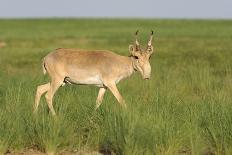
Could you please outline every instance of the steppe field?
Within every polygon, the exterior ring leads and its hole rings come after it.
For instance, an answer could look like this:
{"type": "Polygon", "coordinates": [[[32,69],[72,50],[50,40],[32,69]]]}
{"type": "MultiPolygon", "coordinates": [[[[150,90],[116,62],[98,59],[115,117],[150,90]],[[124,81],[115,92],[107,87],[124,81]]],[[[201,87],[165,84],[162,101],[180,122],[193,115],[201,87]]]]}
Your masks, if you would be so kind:
{"type": "Polygon", "coordinates": [[[27,20],[17,19],[1,19],[0,25],[0,154],[80,154],[151,155],[232,155],[232,21],[228,20],[169,20],[147,19],[31,19],[27,20]],[[118,87],[127,104],[127,109],[121,108],[113,95],[108,90],[101,106],[95,111],[95,102],[98,92],[98,88],[94,86],[67,85],[58,89],[54,99],[54,106],[57,116],[53,117],[48,111],[48,106],[42,96],[37,115],[32,113],[36,87],[49,81],[48,75],[43,75],[41,61],[44,56],[55,49],[62,47],[66,48],[97,49],[106,49],[125,56],[129,55],[128,46],[134,42],[134,32],[139,29],[139,41],[145,47],[151,30],[154,30],[153,44],[155,51],[151,58],[152,74],[150,80],[143,80],[140,74],[136,73],[129,78],[119,83],[118,87]]]}

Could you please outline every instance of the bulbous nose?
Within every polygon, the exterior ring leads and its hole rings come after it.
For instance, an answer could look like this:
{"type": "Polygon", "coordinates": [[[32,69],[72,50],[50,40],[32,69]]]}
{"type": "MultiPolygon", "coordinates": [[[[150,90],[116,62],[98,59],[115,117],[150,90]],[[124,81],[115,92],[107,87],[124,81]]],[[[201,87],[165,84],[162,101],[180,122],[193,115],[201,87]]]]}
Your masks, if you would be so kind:
{"type": "Polygon", "coordinates": [[[143,71],[142,73],[143,79],[147,79],[146,80],[150,79],[151,73],[151,67],[149,63],[150,62],[148,62],[144,64],[143,68],[142,72],[143,71]]]}
{"type": "Polygon", "coordinates": [[[149,80],[150,78],[150,76],[144,76],[144,80],[149,80]]]}

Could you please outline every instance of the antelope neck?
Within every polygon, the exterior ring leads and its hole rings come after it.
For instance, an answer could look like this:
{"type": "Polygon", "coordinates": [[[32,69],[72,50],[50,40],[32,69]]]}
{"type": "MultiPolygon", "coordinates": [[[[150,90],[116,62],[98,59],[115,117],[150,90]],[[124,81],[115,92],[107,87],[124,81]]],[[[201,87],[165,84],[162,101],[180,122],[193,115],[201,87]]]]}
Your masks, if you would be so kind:
{"type": "Polygon", "coordinates": [[[133,70],[136,71],[137,71],[137,68],[135,64],[136,63],[136,59],[132,56],[128,56],[131,58],[132,66],[133,70]]]}

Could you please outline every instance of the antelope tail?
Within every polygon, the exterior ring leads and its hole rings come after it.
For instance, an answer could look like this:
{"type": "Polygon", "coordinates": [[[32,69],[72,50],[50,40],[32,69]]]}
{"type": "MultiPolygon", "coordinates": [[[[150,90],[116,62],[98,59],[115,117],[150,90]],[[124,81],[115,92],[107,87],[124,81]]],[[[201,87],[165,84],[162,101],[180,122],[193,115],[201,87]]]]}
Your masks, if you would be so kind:
{"type": "Polygon", "coordinates": [[[42,63],[42,67],[44,75],[45,75],[47,71],[46,72],[45,59],[43,59],[42,63]]]}

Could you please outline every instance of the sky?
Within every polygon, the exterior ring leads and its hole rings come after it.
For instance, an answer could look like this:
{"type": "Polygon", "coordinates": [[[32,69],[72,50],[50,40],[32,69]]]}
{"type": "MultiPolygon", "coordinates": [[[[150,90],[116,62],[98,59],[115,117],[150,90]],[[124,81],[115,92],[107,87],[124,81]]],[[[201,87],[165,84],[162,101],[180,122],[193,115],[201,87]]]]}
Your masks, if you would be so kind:
{"type": "Polygon", "coordinates": [[[96,18],[100,17],[115,18],[179,18],[189,19],[187,18],[202,19],[232,19],[232,0],[0,0],[0,18],[38,18],[43,17],[47,18],[54,17],[67,17],[78,18],[83,17],[96,18]]]}

